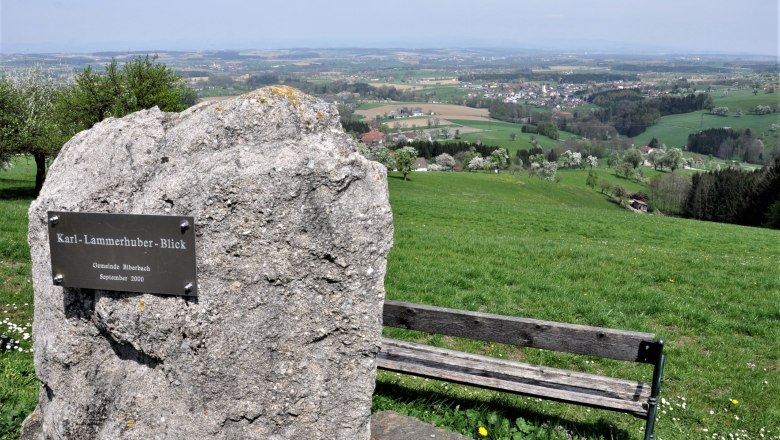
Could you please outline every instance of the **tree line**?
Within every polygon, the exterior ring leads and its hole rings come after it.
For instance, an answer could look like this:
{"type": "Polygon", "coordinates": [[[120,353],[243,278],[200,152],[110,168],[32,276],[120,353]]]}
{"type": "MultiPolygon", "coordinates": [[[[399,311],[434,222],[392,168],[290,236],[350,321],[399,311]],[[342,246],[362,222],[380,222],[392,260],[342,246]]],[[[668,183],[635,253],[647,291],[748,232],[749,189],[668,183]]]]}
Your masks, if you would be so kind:
{"type": "Polygon", "coordinates": [[[625,89],[621,90],[608,90],[592,94],[588,97],[588,101],[600,107],[592,113],[600,122],[611,124],[620,135],[632,137],[642,133],[662,116],[673,114],[686,113],[704,109],[712,106],[712,100],[710,96],[704,93],[679,96],[663,96],[659,98],[645,98],[639,90],[633,89],[625,89]]]}
{"type": "Polygon", "coordinates": [[[678,65],[654,63],[654,64],[627,64],[617,64],[612,67],[613,70],[632,72],[638,72],[642,73],[651,71],[658,72],[687,73],[691,73],[695,74],[702,73],[728,73],[732,71],[732,68],[724,67],[719,67],[699,65],[678,65]]]}
{"type": "Polygon", "coordinates": [[[751,129],[713,128],[689,134],[687,142],[687,150],[704,155],[710,155],[727,160],[739,160],[752,163],[763,163],[765,158],[763,141],[754,137],[751,129]]]}
{"type": "Polygon", "coordinates": [[[599,82],[626,81],[638,81],[638,75],[629,73],[598,73],[594,72],[588,73],[574,73],[566,74],[550,72],[536,72],[529,70],[520,70],[509,72],[493,72],[471,73],[458,76],[458,81],[467,82],[480,81],[509,83],[527,81],[547,81],[561,83],[576,83],[599,82]]]}
{"type": "Polygon", "coordinates": [[[419,156],[428,159],[436,157],[444,153],[451,155],[455,155],[460,152],[467,151],[474,151],[482,156],[489,157],[496,149],[507,150],[501,147],[493,146],[462,141],[444,142],[421,140],[413,140],[410,142],[406,142],[402,145],[411,147],[416,150],[419,156]]]}
{"type": "Polygon", "coordinates": [[[554,140],[559,140],[559,134],[557,126],[551,122],[539,122],[536,124],[527,124],[522,126],[521,132],[525,133],[540,134],[554,140]]]}
{"type": "Polygon", "coordinates": [[[15,154],[31,154],[36,162],[35,192],[39,192],[44,182],[48,160],[56,156],[63,144],[75,134],[109,117],[120,117],[139,110],[157,106],[163,111],[178,112],[197,102],[197,94],[186,86],[180,76],[163,64],[157,63],[155,58],[145,57],[135,57],[120,67],[116,61],[109,62],[102,71],[93,70],[91,66],[86,67],[71,84],[64,84],[46,76],[41,70],[31,70],[15,76],[0,76],[0,162],[8,161],[15,154]]]}
{"type": "Polygon", "coordinates": [[[755,171],[747,171],[731,168],[699,174],[693,176],[682,214],[687,217],[703,220],[752,226],[762,226],[780,230],[780,157],[777,157],[772,165],[755,171]]]}

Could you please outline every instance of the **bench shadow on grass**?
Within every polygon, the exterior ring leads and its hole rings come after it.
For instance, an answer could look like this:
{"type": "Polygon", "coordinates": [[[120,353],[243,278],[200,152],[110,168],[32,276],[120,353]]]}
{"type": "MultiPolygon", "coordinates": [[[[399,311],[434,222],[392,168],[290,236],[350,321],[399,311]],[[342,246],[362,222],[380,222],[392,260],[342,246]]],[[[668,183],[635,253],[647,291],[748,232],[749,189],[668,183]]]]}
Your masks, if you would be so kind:
{"type": "Polygon", "coordinates": [[[476,409],[482,412],[489,413],[493,412],[509,420],[512,425],[517,418],[522,418],[527,422],[537,426],[547,425],[552,427],[561,426],[575,438],[603,438],[613,440],[629,440],[631,437],[627,431],[616,427],[610,424],[609,420],[601,418],[594,422],[575,421],[534,410],[507,402],[502,402],[498,399],[481,399],[456,397],[443,392],[432,390],[422,390],[390,381],[378,378],[374,394],[385,397],[394,401],[407,403],[418,402],[447,406],[453,408],[459,406],[461,410],[476,409]]]}

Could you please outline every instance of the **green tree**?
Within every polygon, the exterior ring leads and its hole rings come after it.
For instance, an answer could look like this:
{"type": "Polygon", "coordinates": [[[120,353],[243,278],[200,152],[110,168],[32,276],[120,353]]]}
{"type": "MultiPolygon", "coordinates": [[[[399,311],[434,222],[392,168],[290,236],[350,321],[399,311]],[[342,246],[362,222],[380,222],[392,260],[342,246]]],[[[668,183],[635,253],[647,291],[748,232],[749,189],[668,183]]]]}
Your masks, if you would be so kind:
{"type": "Polygon", "coordinates": [[[703,109],[711,111],[714,107],[714,102],[713,98],[709,95],[708,94],[702,106],[703,109]]]}
{"type": "Polygon", "coordinates": [[[613,152],[608,158],[607,163],[608,167],[614,167],[618,165],[620,163],[621,157],[620,153],[616,152],[613,152]]]}
{"type": "Polygon", "coordinates": [[[389,150],[385,147],[378,147],[371,150],[371,155],[370,159],[374,160],[380,163],[386,167],[388,171],[395,168],[395,158],[392,151],[389,150]]]}
{"type": "Polygon", "coordinates": [[[652,149],[658,148],[659,146],[659,142],[657,138],[653,137],[647,146],[652,149]]]}
{"type": "Polygon", "coordinates": [[[5,169],[6,165],[10,162],[13,152],[11,148],[6,145],[6,139],[12,135],[12,127],[14,127],[15,114],[14,112],[16,107],[14,90],[9,80],[4,76],[0,76],[0,169],[5,169]]]}
{"type": "Polygon", "coordinates": [[[604,195],[605,191],[609,191],[612,187],[612,184],[608,181],[603,179],[601,180],[600,180],[599,184],[601,191],[602,195],[603,193],[604,195]]]}
{"type": "Polygon", "coordinates": [[[402,173],[404,180],[408,180],[407,176],[412,170],[416,169],[417,150],[412,147],[407,146],[395,151],[394,155],[395,161],[395,165],[398,171],[402,173]]]}
{"type": "Polygon", "coordinates": [[[597,173],[592,170],[590,170],[587,177],[586,182],[587,185],[593,189],[595,189],[595,188],[598,183],[598,177],[597,173]]]}
{"type": "Polygon", "coordinates": [[[617,184],[612,187],[612,195],[616,197],[621,201],[627,194],[627,193],[626,189],[621,185],[617,184]]]}
{"type": "Polygon", "coordinates": [[[630,164],[635,169],[642,163],[643,159],[641,153],[638,149],[633,148],[626,151],[623,156],[623,161],[630,164]]]}
{"type": "Polygon", "coordinates": [[[629,178],[633,173],[634,168],[632,167],[630,163],[627,162],[623,162],[618,165],[616,169],[616,173],[618,176],[622,176],[626,178],[629,178]]]}
{"type": "Polygon", "coordinates": [[[765,216],[765,221],[764,226],[769,228],[776,229],[780,229],[780,200],[779,200],[770,205],[765,216]]]}
{"type": "Polygon", "coordinates": [[[663,157],[663,164],[667,167],[673,172],[682,165],[683,161],[682,151],[678,148],[671,148],[663,157]]]}
{"type": "Polygon", "coordinates": [[[650,151],[647,156],[648,160],[653,166],[656,171],[658,168],[663,166],[663,164],[665,153],[663,150],[657,149],[653,149],[655,150],[650,151]]]}
{"type": "Polygon", "coordinates": [[[31,154],[36,162],[36,172],[35,191],[39,193],[45,178],[47,161],[56,154],[66,139],[67,134],[63,130],[56,117],[56,104],[62,96],[62,87],[52,79],[46,78],[40,70],[33,69],[11,77],[0,77],[0,162],[4,162],[14,154],[31,154]]]}
{"type": "Polygon", "coordinates": [[[151,58],[147,56],[135,58],[127,62],[120,68],[115,60],[106,65],[103,72],[95,72],[89,65],[76,78],[74,83],[66,92],[59,111],[63,123],[74,133],[80,130],[86,129],[108,117],[121,117],[133,112],[158,106],[162,111],[173,112],[181,111],[197,102],[197,94],[186,86],[179,75],[165,65],[156,62],[156,57],[151,58]]]}
{"type": "Polygon", "coordinates": [[[0,108],[2,123],[0,134],[0,159],[11,154],[31,154],[36,163],[36,192],[41,190],[45,177],[47,161],[56,155],[65,141],[78,131],[86,129],[108,117],[120,117],[137,110],[159,106],[162,111],[181,111],[198,100],[195,92],[185,87],[180,77],[163,64],[158,64],[148,57],[130,60],[120,69],[115,61],[108,64],[103,73],[96,73],[89,66],[77,77],[72,85],[66,88],[47,78],[38,70],[33,70],[11,77],[0,79],[0,108]]]}

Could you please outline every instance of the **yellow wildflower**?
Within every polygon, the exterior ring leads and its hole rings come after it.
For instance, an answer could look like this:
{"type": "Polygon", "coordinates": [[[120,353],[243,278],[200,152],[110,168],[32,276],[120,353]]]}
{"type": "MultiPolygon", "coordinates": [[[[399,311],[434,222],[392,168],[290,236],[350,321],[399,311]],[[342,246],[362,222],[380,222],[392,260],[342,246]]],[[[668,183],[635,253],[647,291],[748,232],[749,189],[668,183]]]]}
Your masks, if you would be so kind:
{"type": "Polygon", "coordinates": [[[736,399],[731,399],[730,402],[734,405],[740,404],[738,403],[740,402],[736,399]]]}
{"type": "Polygon", "coordinates": [[[132,420],[128,420],[130,421],[127,421],[126,425],[128,428],[132,428],[134,426],[134,422],[132,420]]]}
{"type": "Polygon", "coordinates": [[[484,427],[480,426],[478,429],[478,434],[483,437],[487,437],[488,433],[487,429],[484,427]]]}

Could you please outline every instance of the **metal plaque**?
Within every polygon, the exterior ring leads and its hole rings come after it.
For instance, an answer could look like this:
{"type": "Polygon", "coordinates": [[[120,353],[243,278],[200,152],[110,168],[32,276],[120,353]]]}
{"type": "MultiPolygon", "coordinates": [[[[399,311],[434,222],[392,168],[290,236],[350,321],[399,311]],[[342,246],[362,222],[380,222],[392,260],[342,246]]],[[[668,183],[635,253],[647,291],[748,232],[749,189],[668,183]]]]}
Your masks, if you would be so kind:
{"type": "Polygon", "coordinates": [[[197,295],[194,221],[193,217],[91,213],[62,212],[48,211],[48,227],[53,280],[54,284],[66,287],[193,296],[197,295]]]}

